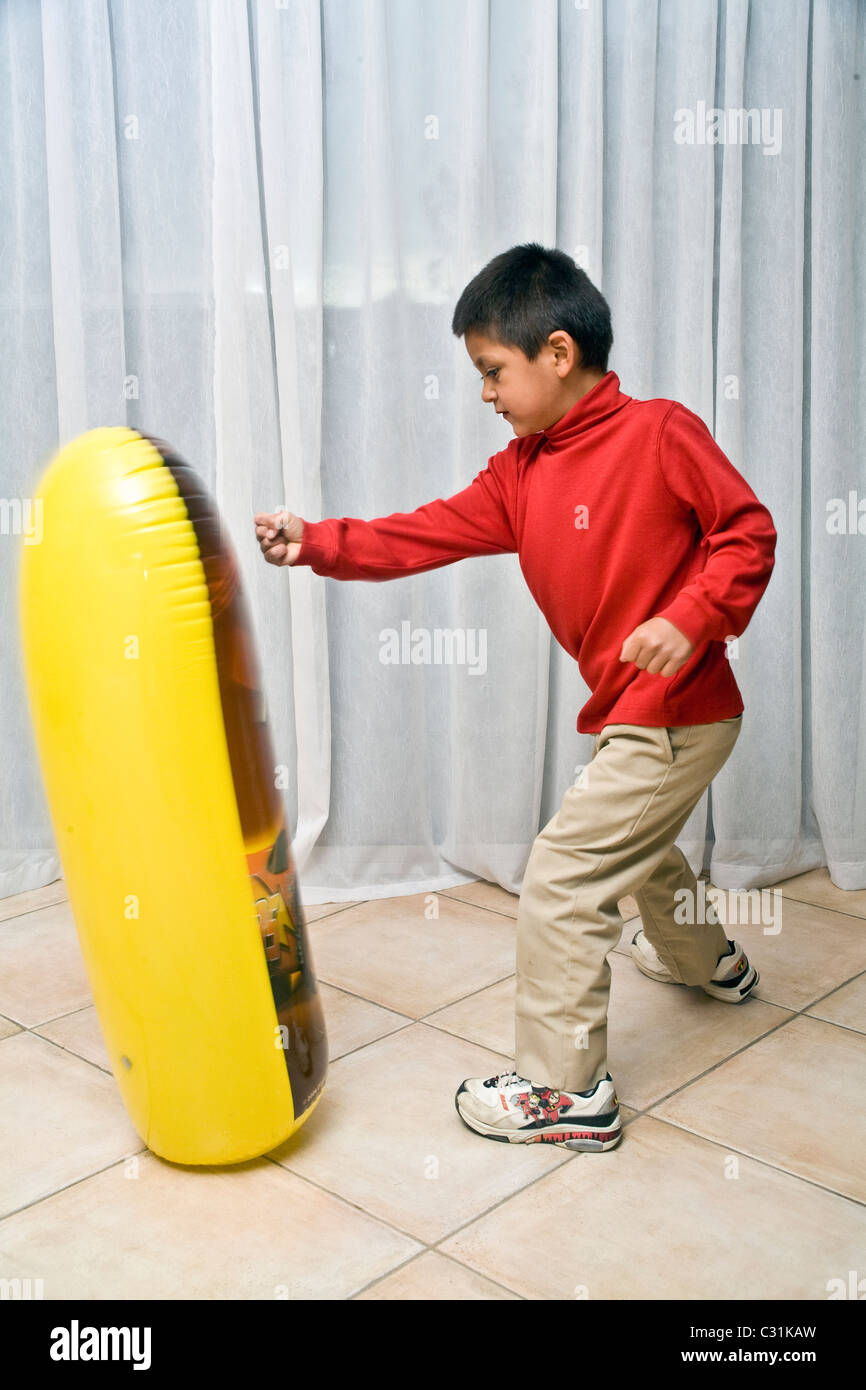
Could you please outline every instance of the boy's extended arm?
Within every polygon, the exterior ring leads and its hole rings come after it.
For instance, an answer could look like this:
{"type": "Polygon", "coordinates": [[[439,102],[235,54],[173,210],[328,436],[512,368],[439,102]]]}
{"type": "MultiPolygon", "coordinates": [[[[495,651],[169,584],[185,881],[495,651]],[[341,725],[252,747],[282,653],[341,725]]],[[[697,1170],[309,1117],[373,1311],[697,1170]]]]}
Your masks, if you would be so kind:
{"type": "Polygon", "coordinates": [[[301,548],[293,565],[306,564],[322,576],[343,580],[357,579],[383,581],[434,569],[468,557],[517,551],[517,544],[510,516],[516,458],[510,447],[490,459],[487,468],[478,473],[470,485],[448,499],[438,498],[408,513],[398,513],[368,521],[352,517],[332,518],[316,522],[304,521],[301,548]]]}
{"type": "Polygon", "coordinates": [[[768,584],[773,569],[777,534],[770,514],[715,441],[702,419],[677,402],[666,415],[659,437],[659,466],[668,491],[678,504],[696,515],[708,554],[703,571],[685,584],[671,604],[657,614],[675,625],[695,645],[742,634],[768,584]]]}

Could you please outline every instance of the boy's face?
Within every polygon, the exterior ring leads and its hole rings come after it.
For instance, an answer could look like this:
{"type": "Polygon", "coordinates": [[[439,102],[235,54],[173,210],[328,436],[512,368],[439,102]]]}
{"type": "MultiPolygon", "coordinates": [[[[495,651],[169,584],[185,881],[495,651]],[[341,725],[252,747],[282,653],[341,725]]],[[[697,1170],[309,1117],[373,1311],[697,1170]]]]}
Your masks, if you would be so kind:
{"type": "Polygon", "coordinates": [[[464,341],[469,356],[481,375],[483,401],[494,405],[498,414],[502,415],[518,437],[541,431],[559,420],[569,405],[566,381],[578,358],[573,340],[564,332],[553,333],[534,361],[530,361],[518,347],[507,347],[475,331],[465,333],[464,341]]]}

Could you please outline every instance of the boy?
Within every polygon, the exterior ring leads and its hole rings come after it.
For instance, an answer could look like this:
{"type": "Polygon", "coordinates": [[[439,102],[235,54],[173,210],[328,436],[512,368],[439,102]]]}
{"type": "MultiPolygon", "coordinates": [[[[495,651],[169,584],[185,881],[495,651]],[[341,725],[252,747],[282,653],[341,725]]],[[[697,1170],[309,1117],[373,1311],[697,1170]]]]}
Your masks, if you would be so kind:
{"type": "Polygon", "coordinates": [[[659,981],[700,986],[715,999],[742,1003],[760,979],[737,941],[729,941],[711,908],[708,921],[677,922],[683,889],[695,904],[696,879],[674,840],[740,736],[743,704],[726,652],[725,639],[742,634],[770,579],[777,535],[771,517],[697,416],[676,401],[631,399],[606,365],[613,338],[607,302],[565,253],[529,242],[498,255],[465,287],[451,321],[482,378],[482,398],[509,422],[515,437],[463,491],[404,513],[368,521],[346,518],[309,522],[289,513],[256,515],[256,530],[265,559],[276,564],[308,564],[318,574],[338,579],[388,580],[484,554],[517,552],[525,579],[558,642],[576,659],[591,696],[577,717],[577,730],[596,734],[591,762],[532,845],[519,897],[516,957],[515,1070],[462,1082],[454,1098],[461,1120],[482,1136],[506,1142],[558,1142],[579,1150],[608,1150],[622,1138],[615,1084],[605,1066],[610,953],[621,936],[620,898],[633,893],[643,919],[630,950],[637,969],[659,981]]]}

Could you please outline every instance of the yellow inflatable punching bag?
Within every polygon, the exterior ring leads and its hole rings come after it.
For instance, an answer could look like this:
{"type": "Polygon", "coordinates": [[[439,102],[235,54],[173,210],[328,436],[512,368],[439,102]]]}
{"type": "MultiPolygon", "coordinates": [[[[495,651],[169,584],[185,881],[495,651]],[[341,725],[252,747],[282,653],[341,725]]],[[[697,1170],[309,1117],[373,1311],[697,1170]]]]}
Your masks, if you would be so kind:
{"type": "Polygon", "coordinates": [[[104,428],[81,435],[54,457],[39,488],[43,538],[21,550],[21,613],[25,668],[43,777],[74,919],[111,1065],[129,1115],[147,1147],[167,1160],[196,1165],[234,1163],[269,1152],[303,1123],[322,1095],[327,1067],[327,1038],[275,770],[251,626],[234,550],[196,473],[163,442],[124,428],[104,428]]]}

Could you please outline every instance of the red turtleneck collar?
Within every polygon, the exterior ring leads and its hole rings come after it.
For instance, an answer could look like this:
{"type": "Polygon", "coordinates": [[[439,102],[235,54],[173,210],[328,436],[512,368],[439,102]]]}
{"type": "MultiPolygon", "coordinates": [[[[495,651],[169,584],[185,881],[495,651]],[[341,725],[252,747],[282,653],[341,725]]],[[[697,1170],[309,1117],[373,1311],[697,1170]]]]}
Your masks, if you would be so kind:
{"type": "Polygon", "coordinates": [[[556,422],[540,432],[550,448],[570,444],[580,433],[620,410],[631,401],[631,397],[621,392],[619,376],[611,369],[556,422]]]}

